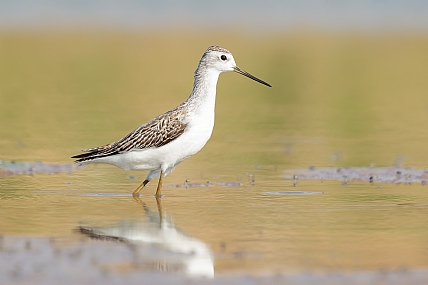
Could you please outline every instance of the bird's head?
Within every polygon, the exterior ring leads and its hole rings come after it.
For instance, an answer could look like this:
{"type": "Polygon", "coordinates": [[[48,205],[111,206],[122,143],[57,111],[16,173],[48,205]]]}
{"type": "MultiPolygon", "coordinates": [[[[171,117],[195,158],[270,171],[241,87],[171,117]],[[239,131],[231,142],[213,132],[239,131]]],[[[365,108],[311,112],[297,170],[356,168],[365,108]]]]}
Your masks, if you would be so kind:
{"type": "Polygon", "coordinates": [[[219,73],[224,72],[229,72],[233,71],[252,79],[258,82],[267,86],[271,87],[271,85],[260,79],[239,68],[236,64],[233,56],[231,52],[221,47],[217,46],[210,46],[203,55],[199,65],[207,68],[211,68],[216,69],[219,73]]]}

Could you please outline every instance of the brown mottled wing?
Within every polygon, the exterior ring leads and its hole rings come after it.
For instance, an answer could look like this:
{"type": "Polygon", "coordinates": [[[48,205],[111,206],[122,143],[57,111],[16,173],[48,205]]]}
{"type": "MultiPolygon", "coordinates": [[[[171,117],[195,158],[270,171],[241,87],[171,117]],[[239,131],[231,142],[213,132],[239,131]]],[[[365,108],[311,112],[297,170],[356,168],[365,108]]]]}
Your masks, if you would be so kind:
{"type": "Polygon", "coordinates": [[[160,147],[169,143],[183,134],[187,125],[180,120],[182,113],[177,110],[173,110],[161,115],[141,126],[120,140],[114,143],[99,147],[86,150],[84,150],[86,153],[74,156],[71,158],[78,158],[77,162],[81,162],[126,152],[136,149],[144,149],[154,147],[160,147]]]}

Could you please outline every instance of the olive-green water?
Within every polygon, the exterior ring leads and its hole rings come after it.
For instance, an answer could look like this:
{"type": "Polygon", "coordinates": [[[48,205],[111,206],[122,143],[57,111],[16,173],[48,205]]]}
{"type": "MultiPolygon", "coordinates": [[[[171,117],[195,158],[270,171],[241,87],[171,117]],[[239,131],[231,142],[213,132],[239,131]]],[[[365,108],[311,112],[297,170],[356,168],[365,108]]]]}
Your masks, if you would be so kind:
{"type": "Polygon", "coordinates": [[[216,44],[232,50],[238,66],[273,85],[271,89],[235,73],[221,74],[217,88],[216,125],[211,139],[200,153],[182,163],[164,181],[163,197],[159,205],[153,196],[157,181],[152,181],[143,191],[142,202],[135,201],[130,194],[144,179],[147,172],[129,172],[107,165],[88,166],[69,172],[3,176],[0,182],[0,235],[69,236],[82,224],[103,227],[124,223],[162,212],[174,226],[193,240],[169,233],[169,245],[187,245],[206,250],[202,260],[217,273],[247,273],[424,268],[428,267],[428,188],[418,183],[408,184],[352,182],[345,186],[341,181],[300,180],[295,188],[292,180],[284,179],[284,172],[311,167],[380,167],[399,165],[422,169],[428,166],[428,37],[424,35],[376,35],[304,33],[275,34],[267,36],[169,33],[155,34],[117,31],[99,32],[0,32],[0,160],[6,161],[72,164],[70,157],[80,150],[113,142],[148,120],[182,102],[191,93],[193,73],[202,54],[209,45],[216,44]],[[187,181],[187,187],[174,187],[187,181]]]}

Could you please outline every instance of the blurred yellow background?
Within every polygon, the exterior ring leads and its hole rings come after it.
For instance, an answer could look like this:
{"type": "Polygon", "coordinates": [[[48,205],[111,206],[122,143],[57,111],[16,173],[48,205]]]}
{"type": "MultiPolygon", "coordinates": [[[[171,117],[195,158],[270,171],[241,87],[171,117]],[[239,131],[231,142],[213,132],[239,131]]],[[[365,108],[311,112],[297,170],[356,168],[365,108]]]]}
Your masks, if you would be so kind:
{"type": "MultiPolygon", "coordinates": [[[[192,87],[193,73],[204,50],[211,44],[224,46],[233,52],[239,66],[272,84],[273,88],[269,89],[234,74],[222,74],[219,80],[215,131],[207,148],[231,148],[237,150],[223,155],[228,164],[237,159],[250,164],[278,164],[303,167],[312,165],[327,166],[332,164],[332,156],[339,152],[342,166],[392,165],[398,159],[410,166],[424,167],[428,158],[425,142],[428,132],[423,126],[428,119],[428,38],[421,34],[390,33],[383,35],[366,35],[355,33],[335,33],[300,31],[259,36],[211,33],[201,35],[197,33],[139,32],[87,32],[83,31],[49,32],[15,32],[0,32],[0,74],[2,83],[0,97],[0,154],[3,159],[40,160],[54,162],[70,162],[69,157],[78,150],[115,141],[142,123],[175,106],[188,97],[192,87]]],[[[202,161],[211,158],[211,151],[205,150],[193,158],[202,161]]]]}

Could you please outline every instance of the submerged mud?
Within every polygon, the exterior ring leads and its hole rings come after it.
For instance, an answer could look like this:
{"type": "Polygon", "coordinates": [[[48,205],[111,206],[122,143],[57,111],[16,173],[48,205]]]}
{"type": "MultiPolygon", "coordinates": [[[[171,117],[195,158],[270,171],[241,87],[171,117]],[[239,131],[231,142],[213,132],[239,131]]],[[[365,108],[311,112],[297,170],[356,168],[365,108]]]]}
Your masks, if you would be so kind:
{"type": "Polygon", "coordinates": [[[423,170],[410,168],[396,167],[385,168],[373,167],[352,167],[334,168],[328,167],[322,168],[310,167],[306,169],[300,169],[286,170],[284,173],[284,178],[293,179],[296,181],[299,179],[333,180],[345,182],[356,181],[374,183],[376,182],[381,183],[420,183],[425,184],[428,180],[428,169],[423,170]]]}
{"type": "Polygon", "coordinates": [[[39,173],[45,173],[49,174],[63,172],[68,172],[72,171],[81,167],[81,166],[70,164],[49,164],[41,162],[28,162],[6,161],[0,161],[0,177],[5,177],[5,176],[21,174],[22,175],[33,175],[39,173]]]}

